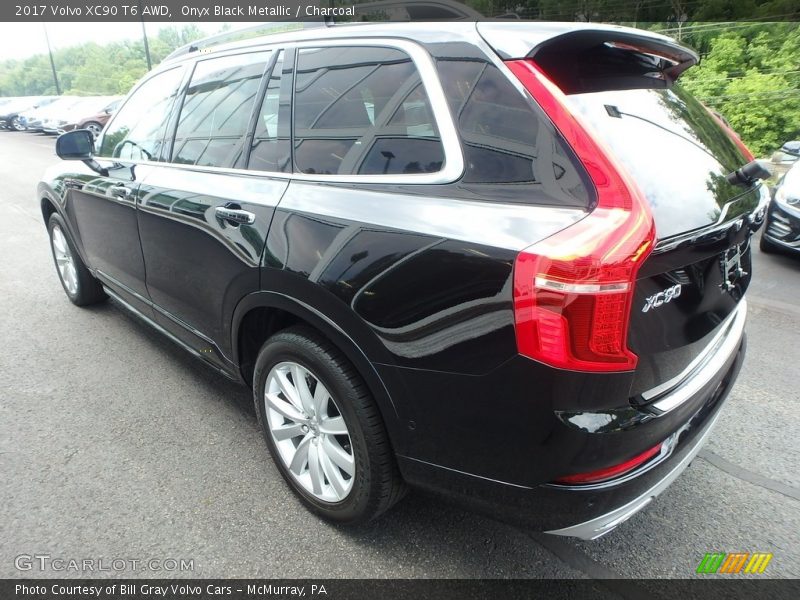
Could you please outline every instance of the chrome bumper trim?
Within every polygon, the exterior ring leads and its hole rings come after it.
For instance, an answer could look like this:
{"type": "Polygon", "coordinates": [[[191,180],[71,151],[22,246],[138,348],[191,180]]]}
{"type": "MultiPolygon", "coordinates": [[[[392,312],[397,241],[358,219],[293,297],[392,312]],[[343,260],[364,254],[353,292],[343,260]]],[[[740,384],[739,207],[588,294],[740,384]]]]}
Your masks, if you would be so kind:
{"type": "Polygon", "coordinates": [[[743,335],[747,311],[747,301],[743,298],[717,334],[698,357],[679,375],[667,382],[642,394],[642,398],[647,402],[672,388],[677,387],[675,391],[645,407],[659,416],[673,410],[695,395],[715,377],[733,353],[737,351],[743,335]]]}
{"type": "Polygon", "coordinates": [[[691,449],[669,473],[657,483],[637,498],[614,510],[588,521],[561,529],[545,531],[549,534],[562,536],[575,537],[585,540],[594,540],[612,531],[622,523],[644,508],[662,492],[685,470],[700,451],[711,433],[719,417],[719,412],[713,419],[691,449]]]}

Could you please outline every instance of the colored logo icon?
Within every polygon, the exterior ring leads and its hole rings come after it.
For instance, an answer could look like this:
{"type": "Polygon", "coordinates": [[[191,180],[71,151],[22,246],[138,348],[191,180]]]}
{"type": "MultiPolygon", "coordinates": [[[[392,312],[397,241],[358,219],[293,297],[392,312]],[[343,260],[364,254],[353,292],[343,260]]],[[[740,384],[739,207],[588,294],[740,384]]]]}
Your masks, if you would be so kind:
{"type": "Polygon", "coordinates": [[[763,573],[774,555],[771,553],[723,553],[719,552],[717,553],[706,553],[697,567],[696,572],[702,574],[711,574],[715,573],[726,574],[735,574],[744,573],[748,574],[763,573]]]}

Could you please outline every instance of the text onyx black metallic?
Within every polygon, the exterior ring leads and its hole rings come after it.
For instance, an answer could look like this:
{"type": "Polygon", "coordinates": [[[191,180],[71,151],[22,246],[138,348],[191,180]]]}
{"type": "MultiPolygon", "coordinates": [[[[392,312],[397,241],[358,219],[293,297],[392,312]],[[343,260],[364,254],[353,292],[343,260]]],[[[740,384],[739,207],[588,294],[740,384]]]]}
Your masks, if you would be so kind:
{"type": "Polygon", "coordinates": [[[444,30],[431,24],[365,24],[278,34],[171,56],[132,91],[90,150],[85,131],[70,132],[58,139],[58,155],[71,160],[49,170],[37,190],[66,295],[79,306],[111,297],[228,377],[252,385],[259,420],[275,463],[290,486],[313,512],[344,523],[362,522],[378,516],[400,498],[408,485],[442,493],[490,513],[560,534],[594,538],[613,529],[652,500],[687,466],[709,434],[744,358],[745,293],[751,276],[750,241],[769,196],[758,181],[725,177],[747,162],[742,148],[707,110],[674,82],[698,57],[666,37],[621,27],[539,23],[457,23],[444,30]]]}

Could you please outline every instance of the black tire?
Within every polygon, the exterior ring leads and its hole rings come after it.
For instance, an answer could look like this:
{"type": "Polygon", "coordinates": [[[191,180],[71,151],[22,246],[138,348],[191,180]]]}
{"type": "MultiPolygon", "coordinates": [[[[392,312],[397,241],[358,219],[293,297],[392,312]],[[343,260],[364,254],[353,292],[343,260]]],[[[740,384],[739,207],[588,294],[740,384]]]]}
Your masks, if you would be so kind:
{"type": "Polygon", "coordinates": [[[778,253],[780,250],[776,245],[766,238],[764,234],[762,233],[759,243],[759,247],[762,252],[769,254],[778,253]]]}
{"type": "Polygon", "coordinates": [[[107,296],[98,280],[94,278],[78,254],[64,222],[58,213],[52,213],[48,221],[48,228],[51,250],[59,279],[66,294],[72,303],[78,306],[88,306],[106,300],[107,296]],[[54,233],[55,229],[60,232],[69,250],[75,271],[75,285],[73,286],[66,282],[59,265],[59,252],[54,241],[54,233]]]}
{"type": "Polygon", "coordinates": [[[352,365],[336,347],[310,327],[298,326],[281,331],[269,339],[260,350],[255,367],[253,388],[255,407],[265,440],[274,462],[288,484],[309,510],[326,519],[342,524],[357,525],[369,522],[384,513],[403,497],[405,490],[380,413],[366,386],[352,365]],[[351,489],[344,499],[338,502],[326,502],[316,497],[296,481],[280,456],[270,431],[266,414],[265,391],[268,376],[273,367],[287,361],[297,363],[312,373],[328,390],[346,424],[352,445],[355,467],[351,489]]]}
{"type": "Polygon", "coordinates": [[[15,117],[12,122],[11,127],[14,131],[24,131],[27,129],[26,128],[22,123],[19,117],[15,117]]]}

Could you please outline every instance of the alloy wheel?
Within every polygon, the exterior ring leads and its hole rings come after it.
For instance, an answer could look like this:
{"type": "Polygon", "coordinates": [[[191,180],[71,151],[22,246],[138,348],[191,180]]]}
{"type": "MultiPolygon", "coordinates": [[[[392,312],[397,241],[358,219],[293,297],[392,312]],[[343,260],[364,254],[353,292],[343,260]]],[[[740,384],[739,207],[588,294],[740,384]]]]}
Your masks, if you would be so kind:
{"type": "Polygon", "coordinates": [[[62,231],[60,226],[57,225],[52,228],[51,240],[56,263],[61,280],[68,293],[73,296],[77,293],[78,287],[78,276],[74,258],[71,251],[68,243],[62,231]]]}
{"type": "Polygon", "coordinates": [[[344,501],[352,489],[355,473],[355,462],[351,439],[346,422],[334,399],[319,378],[304,366],[288,361],[275,365],[267,376],[264,395],[265,410],[269,433],[281,460],[294,480],[307,492],[319,500],[332,503],[344,501]]]}

